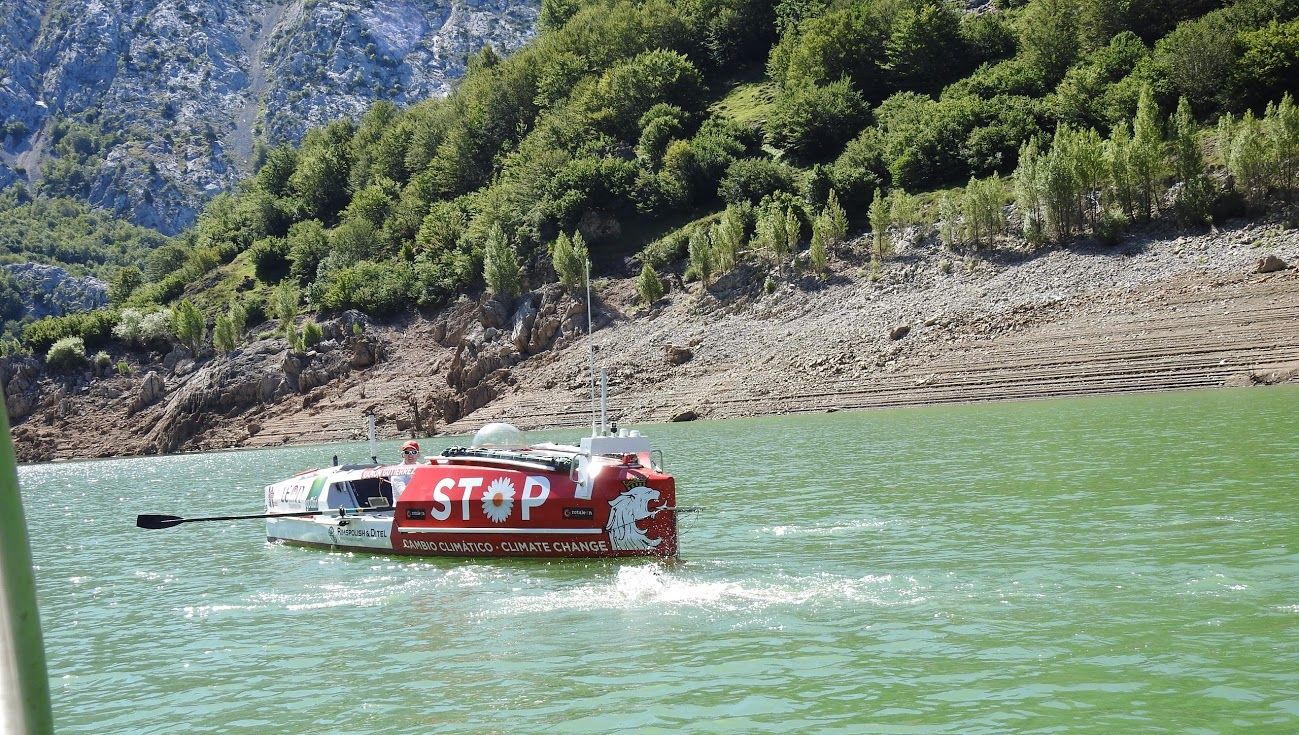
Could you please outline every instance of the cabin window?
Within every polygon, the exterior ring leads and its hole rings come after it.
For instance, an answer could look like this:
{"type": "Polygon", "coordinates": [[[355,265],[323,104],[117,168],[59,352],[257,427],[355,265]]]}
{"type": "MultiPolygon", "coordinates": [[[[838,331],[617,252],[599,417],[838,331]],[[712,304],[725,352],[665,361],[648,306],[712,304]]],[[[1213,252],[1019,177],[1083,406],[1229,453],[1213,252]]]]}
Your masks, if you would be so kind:
{"type": "Polygon", "coordinates": [[[388,478],[367,478],[333,483],[329,487],[324,507],[333,508],[356,508],[393,507],[393,490],[388,478]]]}

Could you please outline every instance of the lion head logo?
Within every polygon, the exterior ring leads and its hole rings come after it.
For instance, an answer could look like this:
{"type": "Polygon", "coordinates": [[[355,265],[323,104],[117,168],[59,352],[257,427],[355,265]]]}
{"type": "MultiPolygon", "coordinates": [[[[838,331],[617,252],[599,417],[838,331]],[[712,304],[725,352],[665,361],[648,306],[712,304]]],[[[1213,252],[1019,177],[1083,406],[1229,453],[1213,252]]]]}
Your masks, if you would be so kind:
{"type": "Polygon", "coordinates": [[[661,543],[662,539],[651,539],[637,526],[637,522],[655,515],[648,508],[648,503],[660,499],[660,492],[643,484],[631,485],[615,499],[610,502],[611,509],[609,519],[606,525],[612,547],[618,550],[647,550],[655,548],[661,543]]]}

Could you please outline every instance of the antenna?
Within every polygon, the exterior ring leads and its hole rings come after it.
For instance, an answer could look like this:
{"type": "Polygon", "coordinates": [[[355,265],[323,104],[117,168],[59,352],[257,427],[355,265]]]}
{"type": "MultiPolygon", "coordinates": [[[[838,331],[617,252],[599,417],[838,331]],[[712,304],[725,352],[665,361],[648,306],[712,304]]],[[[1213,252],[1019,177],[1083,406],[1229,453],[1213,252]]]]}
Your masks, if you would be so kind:
{"type": "Polygon", "coordinates": [[[377,454],[376,419],[374,414],[371,412],[366,414],[367,424],[367,433],[372,462],[378,465],[377,454]]]}
{"type": "Polygon", "coordinates": [[[585,263],[587,312],[588,318],[588,330],[590,373],[591,407],[592,437],[598,436],[596,424],[596,388],[595,365],[595,345],[594,341],[591,296],[590,273],[591,264],[588,258],[585,263]]]}

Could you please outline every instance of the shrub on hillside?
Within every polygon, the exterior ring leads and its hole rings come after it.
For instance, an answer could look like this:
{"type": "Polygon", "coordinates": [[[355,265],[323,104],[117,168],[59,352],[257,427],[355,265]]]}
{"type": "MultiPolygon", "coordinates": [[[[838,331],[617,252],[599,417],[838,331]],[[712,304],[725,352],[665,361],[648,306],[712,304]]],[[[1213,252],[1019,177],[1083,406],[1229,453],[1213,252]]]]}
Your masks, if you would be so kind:
{"type": "Polygon", "coordinates": [[[747,158],[737,160],[729,166],[718,188],[718,196],[728,204],[738,204],[742,202],[748,202],[755,205],[768,195],[780,191],[797,193],[796,170],[789,166],[766,158],[747,158]]]}
{"type": "Polygon", "coordinates": [[[59,339],[50,346],[46,359],[47,365],[55,369],[71,369],[85,366],[87,362],[85,344],[81,337],[70,336],[59,339]]]}
{"type": "Polygon", "coordinates": [[[843,144],[859,131],[868,118],[867,104],[845,78],[824,86],[809,83],[785,88],[778,97],[767,126],[768,135],[772,144],[802,158],[818,159],[841,150],[843,144]]]}
{"type": "Polygon", "coordinates": [[[289,259],[290,247],[287,239],[279,237],[268,237],[256,241],[249,250],[249,256],[252,261],[257,279],[265,283],[275,284],[288,273],[290,265],[289,259]]]}
{"type": "Polygon", "coordinates": [[[385,316],[395,314],[412,304],[411,292],[414,284],[414,276],[411,264],[400,262],[384,262],[362,261],[351,266],[331,271],[312,284],[308,291],[308,299],[319,309],[329,311],[356,309],[372,316],[385,316]]]}

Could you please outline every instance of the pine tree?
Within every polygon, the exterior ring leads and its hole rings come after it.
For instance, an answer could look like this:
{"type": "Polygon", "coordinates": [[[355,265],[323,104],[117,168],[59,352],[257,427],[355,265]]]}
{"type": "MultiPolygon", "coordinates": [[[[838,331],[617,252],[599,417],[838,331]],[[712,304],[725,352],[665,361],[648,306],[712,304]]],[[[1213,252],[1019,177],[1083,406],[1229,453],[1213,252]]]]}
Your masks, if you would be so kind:
{"type": "Polygon", "coordinates": [[[1164,142],[1159,111],[1154,101],[1151,88],[1147,85],[1141,89],[1136,116],[1133,121],[1133,135],[1129,160],[1137,187],[1139,211],[1144,219],[1150,220],[1157,205],[1159,185],[1165,175],[1165,161],[1164,142]]]}
{"type": "Polygon", "coordinates": [[[231,319],[228,315],[223,315],[216,318],[213,333],[213,343],[216,350],[224,354],[233,350],[236,345],[236,341],[234,325],[231,319]]]}
{"type": "Polygon", "coordinates": [[[1170,127],[1174,174],[1181,187],[1178,192],[1175,206],[1179,220],[1188,225],[1210,224],[1213,192],[1211,182],[1205,173],[1205,164],[1203,154],[1196,136],[1197,128],[1188,100],[1183,96],[1170,122],[1170,127]]]}
{"type": "Polygon", "coordinates": [[[798,251],[798,246],[801,239],[802,224],[797,212],[792,208],[785,211],[784,232],[785,230],[787,249],[787,257],[793,257],[798,251]]]}
{"type": "Polygon", "coordinates": [[[877,188],[868,212],[870,224],[872,231],[873,257],[881,261],[891,253],[891,244],[889,240],[888,231],[891,226],[891,209],[889,205],[889,199],[885,197],[881,189],[877,188]]]}
{"type": "Polygon", "coordinates": [[[552,263],[561,284],[572,293],[578,290],[584,282],[586,263],[588,256],[587,249],[580,233],[575,233],[571,239],[562,231],[551,247],[552,263]]]}
{"type": "Polygon", "coordinates": [[[1033,139],[1021,147],[1019,154],[1019,163],[1013,175],[1016,203],[1022,219],[1022,231],[1030,245],[1040,245],[1045,239],[1045,225],[1044,200],[1041,184],[1043,161],[1037,141],[1033,139]]]}
{"type": "Polygon", "coordinates": [[[1274,107],[1266,118],[1267,131],[1275,157],[1276,184],[1285,194],[1287,198],[1293,197],[1299,184],[1299,108],[1290,94],[1286,93],[1279,104],[1274,107]]]}
{"type": "Polygon", "coordinates": [[[187,299],[182,299],[173,311],[173,329],[178,339],[196,354],[203,340],[206,325],[202,314],[194,304],[187,299]]]}
{"type": "Polygon", "coordinates": [[[720,221],[713,229],[710,237],[714,250],[715,255],[714,259],[716,268],[719,273],[724,273],[734,268],[738,260],[739,253],[744,244],[744,224],[742,214],[735,205],[729,205],[724,212],[720,221]]]}
{"type": "Polygon", "coordinates": [[[1256,207],[1261,206],[1266,196],[1271,173],[1266,135],[1261,121],[1254,116],[1252,111],[1247,111],[1240,121],[1230,128],[1230,136],[1227,147],[1227,169],[1234,178],[1236,186],[1246,198],[1247,202],[1256,207]]]}
{"type": "Polygon", "coordinates": [[[280,329],[286,336],[291,334],[293,322],[297,315],[300,295],[296,283],[289,279],[284,279],[272,290],[270,304],[273,315],[280,320],[280,329]]]}
{"type": "Polygon", "coordinates": [[[664,294],[664,288],[653,268],[647,262],[643,267],[637,282],[637,290],[642,300],[646,305],[650,305],[661,299],[664,294]]]}
{"type": "Polygon", "coordinates": [[[812,233],[809,250],[810,263],[814,272],[818,274],[824,274],[828,267],[828,255],[826,242],[829,238],[827,234],[831,227],[829,214],[824,212],[813,222],[812,233]]]}
{"type": "Polygon", "coordinates": [[[712,248],[707,231],[701,228],[694,230],[689,239],[688,248],[689,270],[699,277],[703,285],[707,286],[714,269],[712,248]]]}
{"type": "Polygon", "coordinates": [[[1131,160],[1132,145],[1130,127],[1127,122],[1123,121],[1116,125],[1105,146],[1105,157],[1108,175],[1108,184],[1107,207],[1117,207],[1130,219],[1137,215],[1139,203],[1139,186],[1131,160]]]}
{"type": "Polygon", "coordinates": [[[522,291],[522,271],[517,255],[500,226],[493,225],[488,235],[484,258],[484,279],[490,292],[496,296],[513,297],[522,291]]]}
{"type": "Polygon", "coordinates": [[[848,233],[848,222],[846,214],[839,202],[836,192],[833,188],[829,190],[823,214],[826,220],[826,228],[824,234],[826,246],[834,246],[844,242],[848,233]]]}

